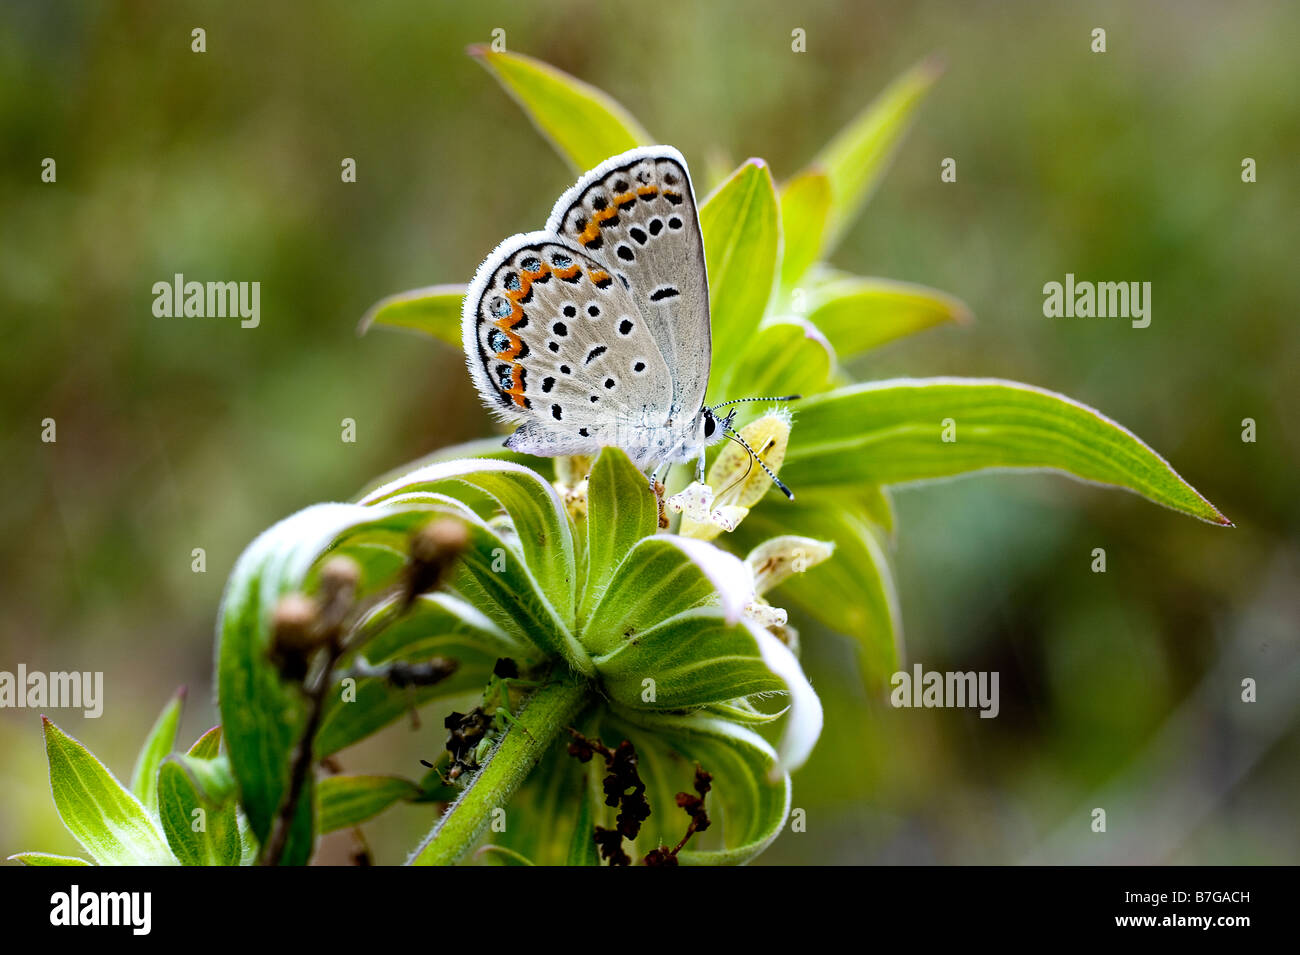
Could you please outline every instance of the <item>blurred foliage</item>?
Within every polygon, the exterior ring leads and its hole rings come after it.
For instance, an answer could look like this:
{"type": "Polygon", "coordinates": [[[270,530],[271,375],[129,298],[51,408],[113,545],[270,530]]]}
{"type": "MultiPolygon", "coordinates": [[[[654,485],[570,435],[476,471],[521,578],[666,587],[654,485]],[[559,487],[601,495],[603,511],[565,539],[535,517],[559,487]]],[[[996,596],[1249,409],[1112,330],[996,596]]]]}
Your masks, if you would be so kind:
{"type": "MultiPolygon", "coordinates": [[[[354,337],[363,310],[392,290],[462,281],[504,234],[538,227],[571,173],[463,48],[504,27],[508,42],[608,91],[701,168],[722,149],[765,157],[784,180],[890,79],[931,51],[948,63],[890,173],[832,261],[848,269],[946,289],[970,305],[976,319],[874,352],[852,370],[863,379],[909,374],[995,375],[1046,386],[1098,407],[1145,438],[1239,525],[1224,533],[1127,497],[1037,478],[995,476],[897,494],[899,580],[909,659],[932,669],[999,669],[1003,713],[894,710],[859,687],[846,640],[805,640],[805,664],[826,705],[826,736],[794,784],[809,832],[780,837],[763,862],[1016,861],[1050,844],[1055,862],[1085,858],[1086,812],[1102,789],[1116,798],[1108,844],[1147,862],[1286,862],[1300,857],[1296,804],[1300,507],[1294,493],[1300,442],[1296,281],[1299,8],[1292,4],[1179,5],[887,4],[665,1],[647,30],[628,5],[557,0],[542,15],[511,4],[147,4],[18,0],[0,11],[0,203],[4,495],[0,495],[0,668],[104,670],[110,732],[68,710],[56,718],[111,765],[123,766],[176,683],[192,685],[182,739],[211,726],[211,633],[221,586],[240,550],[260,529],[311,501],[348,498],[372,475],[488,428],[458,353],[393,333],[354,337]],[[151,285],[174,275],[262,282],[262,324],[153,318],[151,285]],[[1043,318],[1041,286],[1069,272],[1083,279],[1152,281],[1153,324],[1043,318]],[[1230,708],[1242,675],[1260,679],[1259,717],[1244,725],[1230,708]],[[1107,28],[1108,53],[1089,53],[1089,30],[1107,28]],[[58,160],[58,184],[39,182],[43,157],[58,160]],[[958,182],[939,182],[940,160],[957,158],[958,182]],[[1257,159],[1259,182],[1240,182],[1242,157],[1257,159]],[[340,183],[340,161],[355,156],[359,181],[340,183]],[[207,29],[207,54],[189,52],[193,27],[207,29]],[[44,417],[58,420],[58,443],[39,442],[44,417]],[[1087,569],[1096,546],[1109,554],[1105,576],[1087,569]],[[1258,421],[1258,443],[1240,442],[1243,417],[1258,421]],[[808,53],[790,52],[792,28],[807,30],[808,53]],[[339,441],[342,418],[357,420],[357,443],[339,441]],[[207,573],[191,572],[192,548],[206,548],[207,573]]],[[[8,786],[0,807],[0,847],[77,851],[51,810],[37,713],[3,710],[0,737],[8,786]]],[[[345,760],[348,772],[406,772],[441,745],[432,719],[418,733],[401,724],[345,760]]],[[[377,855],[398,853],[428,826],[428,807],[404,805],[370,835],[377,855]]]]}

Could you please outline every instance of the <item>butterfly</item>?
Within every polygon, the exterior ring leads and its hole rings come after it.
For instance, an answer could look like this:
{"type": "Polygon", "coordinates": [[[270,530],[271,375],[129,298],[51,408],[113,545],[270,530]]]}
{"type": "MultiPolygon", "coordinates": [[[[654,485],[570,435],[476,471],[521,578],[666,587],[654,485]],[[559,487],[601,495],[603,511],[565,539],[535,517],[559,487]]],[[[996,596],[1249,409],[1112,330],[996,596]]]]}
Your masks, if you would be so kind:
{"type": "Polygon", "coordinates": [[[586,173],[558,199],[543,230],[507,237],[480,265],[463,301],[462,335],[469,372],[484,403],[502,420],[521,423],[505,444],[515,451],[539,456],[590,455],[605,446],[618,446],[641,470],[648,470],[652,488],[670,465],[695,459],[697,483],[703,481],[705,448],[728,437],[741,443],[788,497],[794,497],[732,426],[736,409],[721,417],[717,409],[742,402],[791,400],[800,396],[737,399],[710,406],[704,404],[712,355],[707,271],[697,205],[686,161],[676,149],[663,145],[637,148],[612,157],[586,173]]]}

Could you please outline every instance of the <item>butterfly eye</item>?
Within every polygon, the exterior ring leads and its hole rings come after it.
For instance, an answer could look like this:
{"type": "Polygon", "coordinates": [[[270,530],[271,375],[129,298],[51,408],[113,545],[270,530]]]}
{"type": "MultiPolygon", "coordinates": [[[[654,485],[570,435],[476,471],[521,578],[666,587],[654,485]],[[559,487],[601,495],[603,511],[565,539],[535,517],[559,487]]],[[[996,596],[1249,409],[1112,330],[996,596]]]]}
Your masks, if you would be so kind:
{"type": "Polygon", "coordinates": [[[712,414],[706,411],[704,414],[704,436],[706,439],[712,437],[716,430],[716,422],[712,414]]]}

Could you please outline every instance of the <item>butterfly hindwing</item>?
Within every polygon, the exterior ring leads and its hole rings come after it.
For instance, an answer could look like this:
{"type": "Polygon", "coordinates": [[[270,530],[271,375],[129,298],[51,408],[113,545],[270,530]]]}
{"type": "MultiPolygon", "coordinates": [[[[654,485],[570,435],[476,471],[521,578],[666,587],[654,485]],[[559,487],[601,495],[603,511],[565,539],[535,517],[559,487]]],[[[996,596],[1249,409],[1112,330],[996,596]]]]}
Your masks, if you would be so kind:
{"type": "Polygon", "coordinates": [[[685,161],[677,150],[664,146],[638,148],[610,159],[585,175],[558,200],[546,227],[580,248],[608,272],[625,280],[633,301],[649,323],[656,343],[673,375],[672,416],[697,413],[702,405],[708,382],[711,348],[706,268],[696,202],[685,161]]]}
{"type": "Polygon", "coordinates": [[[549,231],[510,237],[484,261],[466,293],[462,320],[464,343],[471,374],[485,400],[504,419],[524,422],[509,446],[536,455],[591,453],[604,444],[616,443],[619,424],[660,408],[665,414],[672,400],[672,377],[647,321],[622,280],[599,263],[549,231]]]}

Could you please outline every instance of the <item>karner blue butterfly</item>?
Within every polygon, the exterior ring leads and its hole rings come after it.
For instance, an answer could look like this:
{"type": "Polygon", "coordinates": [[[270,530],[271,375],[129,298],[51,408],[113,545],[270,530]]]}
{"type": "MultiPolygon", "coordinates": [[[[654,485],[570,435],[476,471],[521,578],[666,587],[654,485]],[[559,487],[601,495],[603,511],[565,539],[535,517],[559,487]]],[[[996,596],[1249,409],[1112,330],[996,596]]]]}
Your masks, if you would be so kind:
{"type": "Polygon", "coordinates": [[[594,454],[603,446],[618,446],[649,475],[652,487],[670,465],[695,459],[697,481],[702,483],[705,448],[729,436],[743,445],[789,498],[794,496],[733,429],[734,408],[723,418],[716,410],[743,401],[789,401],[799,396],[739,399],[708,407],[704,404],[712,355],[708,283],[697,205],[685,159],[671,146],[650,146],[615,155],[584,175],[558,199],[544,230],[508,237],[481,263],[463,301],[462,332],[469,371],[484,402],[501,419],[522,423],[505,444],[516,451],[541,456],[594,454]]]}

